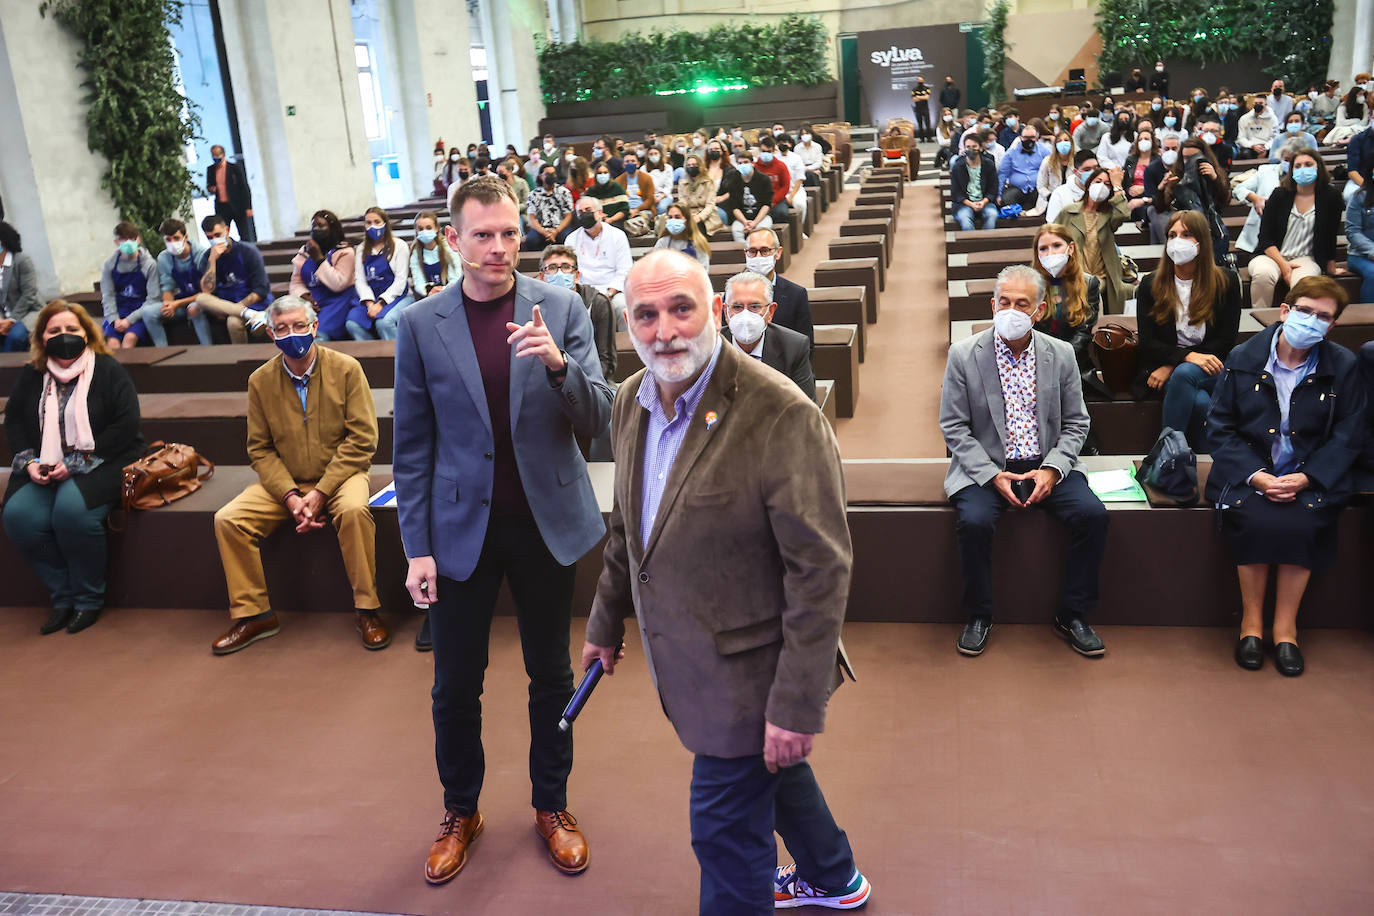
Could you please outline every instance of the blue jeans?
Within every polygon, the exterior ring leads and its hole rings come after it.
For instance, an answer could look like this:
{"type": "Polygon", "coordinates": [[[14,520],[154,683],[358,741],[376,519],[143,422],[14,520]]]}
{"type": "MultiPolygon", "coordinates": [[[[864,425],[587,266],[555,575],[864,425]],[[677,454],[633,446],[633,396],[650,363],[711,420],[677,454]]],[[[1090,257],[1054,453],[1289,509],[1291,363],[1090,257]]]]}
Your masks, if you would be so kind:
{"type": "Polygon", "coordinates": [[[805,761],[769,774],[760,755],[738,758],[722,758],[699,755],[694,760],[690,800],[691,841],[701,869],[699,905],[701,916],[761,916],[774,912],[773,881],[778,856],[773,835],[776,829],[796,863],[799,877],[820,888],[836,892],[849,884],[857,870],[846,834],[835,822],[810,766],[805,761]]]}
{"type": "Polygon", "coordinates": [[[1195,447],[1202,442],[1202,423],[1211,401],[1213,391],[1220,376],[1210,375],[1197,365],[1186,361],[1176,366],[1166,382],[1163,391],[1163,426],[1184,432],[1190,443],[1195,447]]]}
{"type": "Polygon", "coordinates": [[[154,346],[164,347],[169,344],[164,326],[164,321],[189,320],[201,345],[209,345],[213,343],[210,321],[205,309],[201,307],[200,314],[192,317],[185,306],[177,308],[171,318],[164,318],[161,311],[161,303],[143,305],[140,311],[140,317],[154,346]]]}
{"type": "Polygon", "coordinates": [[[661,215],[666,213],[667,209],[674,203],[674,198],[670,195],[657,203],[656,208],[656,212],[661,215]]]}
{"type": "Polygon", "coordinates": [[[100,611],[105,601],[107,553],[104,522],[109,510],[108,503],[89,510],[75,481],[69,478],[58,483],[40,485],[31,481],[16,490],[3,507],[3,525],[16,549],[35,571],[49,592],[52,608],[100,611]]]}
{"type": "Polygon", "coordinates": [[[4,345],[4,352],[20,352],[28,349],[30,338],[29,331],[22,321],[16,320],[9,333],[5,336],[4,345]]]}
{"type": "Polygon", "coordinates": [[[1367,257],[1351,254],[1347,254],[1347,265],[1350,270],[1363,278],[1358,299],[1359,303],[1374,303],[1374,258],[1367,257]]]}
{"type": "Polygon", "coordinates": [[[989,202],[981,211],[975,211],[967,204],[960,207],[955,211],[954,216],[963,231],[970,231],[975,229],[974,221],[976,216],[982,222],[981,229],[992,229],[996,227],[997,209],[993,203],[989,202]]]}
{"type": "Polygon", "coordinates": [[[396,340],[398,333],[398,326],[402,311],[414,303],[414,298],[407,294],[396,301],[372,322],[372,327],[368,328],[358,321],[349,319],[345,325],[351,338],[356,341],[380,339],[385,340],[396,340]]]}

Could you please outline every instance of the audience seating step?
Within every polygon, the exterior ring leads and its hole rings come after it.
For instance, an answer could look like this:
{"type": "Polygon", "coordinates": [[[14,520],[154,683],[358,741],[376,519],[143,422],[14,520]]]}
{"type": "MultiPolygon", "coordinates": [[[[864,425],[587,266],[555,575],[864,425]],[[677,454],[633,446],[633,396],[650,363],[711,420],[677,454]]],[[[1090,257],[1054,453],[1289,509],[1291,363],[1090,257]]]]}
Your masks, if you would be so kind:
{"type": "Polygon", "coordinates": [[[885,290],[886,258],[886,249],[884,237],[876,235],[867,236],[840,236],[829,243],[828,254],[831,259],[847,259],[872,258],[876,263],[879,290],[885,290]]]}
{"type": "Polygon", "coordinates": [[[867,322],[877,323],[879,315],[879,305],[878,258],[874,257],[826,260],[819,262],[814,269],[814,282],[817,287],[848,286],[863,286],[866,291],[865,302],[867,310],[867,322]]]}

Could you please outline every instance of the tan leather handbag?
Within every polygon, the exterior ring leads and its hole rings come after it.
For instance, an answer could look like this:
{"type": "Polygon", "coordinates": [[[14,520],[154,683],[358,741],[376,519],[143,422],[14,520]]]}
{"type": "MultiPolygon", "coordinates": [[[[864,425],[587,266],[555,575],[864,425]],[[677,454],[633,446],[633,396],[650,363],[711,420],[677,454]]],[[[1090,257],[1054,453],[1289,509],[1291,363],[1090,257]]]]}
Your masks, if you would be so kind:
{"type": "Polygon", "coordinates": [[[1103,381],[1112,392],[1114,397],[1130,398],[1132,385],[1137,371],[1137,336],[1134,330],[1116,323],[1108,323],[1097,326],[1092,335],[1091,358],[1094,365],[1100,370],[1103,381]]]}
{"type": "Polygon", "coordinates": [[[159,508],[197,491],[213,474],[215,465],[202,457],[190,446],[178,443],[166,443],[159,441],[150,445],[143,457],[124,468],[121,504],[125,511],[159,508]]]}

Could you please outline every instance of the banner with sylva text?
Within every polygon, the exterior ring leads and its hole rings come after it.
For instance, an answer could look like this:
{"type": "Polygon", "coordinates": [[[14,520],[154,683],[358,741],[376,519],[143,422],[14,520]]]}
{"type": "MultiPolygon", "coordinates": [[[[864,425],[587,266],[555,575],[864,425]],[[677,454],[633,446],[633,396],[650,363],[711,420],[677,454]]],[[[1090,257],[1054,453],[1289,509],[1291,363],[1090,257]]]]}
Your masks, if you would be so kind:
{"type": "Polygon", "coordinates": [[[931,26],[885,29],[857,33],[860,73],[866,110],[872,122],[880,128],[888,118],[900,117],[915,120],[911,97],[911,89],[920,75],[931,88],[932,123],[937,123],[940,109],[938,100],[946,76],[952,76],[961,92],[961,104],[967,104],[966,64],[965,37],[957,23],[931,26]]]}

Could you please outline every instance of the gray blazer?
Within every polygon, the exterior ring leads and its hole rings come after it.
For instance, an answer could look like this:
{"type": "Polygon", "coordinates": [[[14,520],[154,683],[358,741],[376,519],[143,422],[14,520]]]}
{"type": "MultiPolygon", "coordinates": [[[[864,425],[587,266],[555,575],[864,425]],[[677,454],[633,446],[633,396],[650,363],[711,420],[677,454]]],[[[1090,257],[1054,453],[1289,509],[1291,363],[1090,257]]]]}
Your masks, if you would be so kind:
{"type": "MultiPolygon", "coordinates": [[[[970,485],[984,486],[1005,468],[1005,408],[996,361],[992,328],[950,346],[940,405],[940,425],[952,458],[945,480],[945,492],[949,496],[970,485]]],[[[1043,466],[1055,468],[1063,478],[1080,466],[1079,455],[1091,425],[1083,399],[1075,353],[1070,344],[1036,330],[1033,335],[1036,359],[1037,416],[1043,466]]]]}
{"type": "Polygon", "coordinates": [[[38,314],[44,306],[38,294],[36,269],[30,256],[21,252],[12,254],[11,263],[5,273],[3,286],[0,290],[0,301],[7,316],[24,324],[29,331],[33,330],[38,314]]]}
{"type": "MultiPolygon", "coordinates": [[[[401,535],[407,557],[434,556],[439,574],[455,580],[468,579],[477,564],[487,529],[494,474],[494,439],[483,382],[463,304],[461,284],[453,284],[441,293],[420,300],[402,313],[396,349],[393,470],[401,535]]],[[[553,337],[567,355],[569,373],[560,388],[550,386],[543,364],[535,357],[517,358],[511,346],[510,408],[513,446],[522,484],[539,531],[555,560],[570,566],[599,540],[606,530],[575,434],[594,439],[608,427],[613,395],[601,372],[588,311],[576,293],[516,274],[515,323],[529,322],[536,303],[553,337]]]]}

